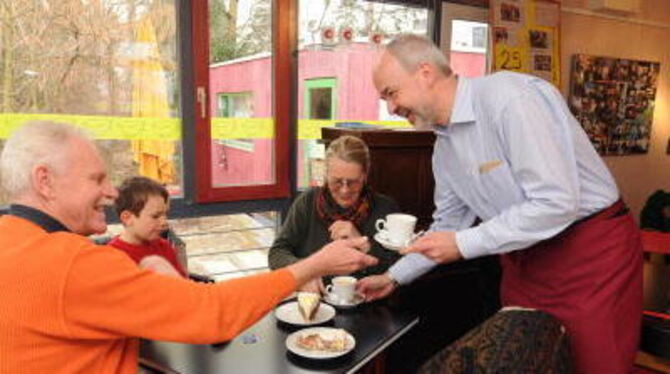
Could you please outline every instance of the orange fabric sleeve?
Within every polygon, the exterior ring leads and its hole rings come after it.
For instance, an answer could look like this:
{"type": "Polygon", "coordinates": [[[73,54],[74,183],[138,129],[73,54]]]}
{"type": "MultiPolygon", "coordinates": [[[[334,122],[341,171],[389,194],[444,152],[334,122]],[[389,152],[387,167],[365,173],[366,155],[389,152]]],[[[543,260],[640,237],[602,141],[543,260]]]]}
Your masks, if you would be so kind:
{"type": "Polygon", "coordinates": [[[99,339],[132,336],[189,343],[212,343],[230,340],[270,311],[279,302],[296,289],[296,281],[291,272],[285,269],[214,284],[206,284],[160,275],[147,270],[142,270],[126,255],[113,248],[90,245],[72,259],[62,291],[63,327],[72,338],[99,339]]]}

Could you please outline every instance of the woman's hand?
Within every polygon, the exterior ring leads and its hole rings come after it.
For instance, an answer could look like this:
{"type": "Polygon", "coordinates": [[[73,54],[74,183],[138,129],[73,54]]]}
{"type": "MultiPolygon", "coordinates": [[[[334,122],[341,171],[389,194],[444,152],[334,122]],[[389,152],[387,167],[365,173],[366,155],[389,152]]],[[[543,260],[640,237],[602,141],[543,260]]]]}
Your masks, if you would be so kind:
{"type": "Polygon", "coordinates": [[[303,286],[299,288],[299,291],[306,292],[310,292],[315,293],[322,294],[325,292],[325,288],[323,283],[322,278],[319,277],[307,282],[303,286]]]}
{"type": "Polygon", "coordinates": [[[353,223],[349,221],[339,220],[333,223],[328,229],[332,240],[346,239],[360,237],[362,236],[358,231],[353,223]]]}
{"type": "MultiPolygon", "coordinates": [[[[348,239],[353,238],[357,238],[362,236],[353,223],[349,221],[339,220],[333,223],[329,228],[330,236],[332,240],[348,239]]],[[[364,248],[360,249],[364,252],[368,252],[370,248],[369,242],[364,248]]]]}

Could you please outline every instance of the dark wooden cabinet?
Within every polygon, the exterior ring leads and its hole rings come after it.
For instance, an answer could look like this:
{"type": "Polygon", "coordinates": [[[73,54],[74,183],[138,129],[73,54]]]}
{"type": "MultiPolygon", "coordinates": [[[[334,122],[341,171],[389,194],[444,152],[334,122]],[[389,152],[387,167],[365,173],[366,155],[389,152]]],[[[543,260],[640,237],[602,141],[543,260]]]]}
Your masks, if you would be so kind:
{"type": "Polygon", "coordinates": [[[371,186],[376,191],[394,198],[403,212],[418,216],[418,229],[426,229],[432,221],[432,214],[435,208],[434,203],[434,182],[431,165],[433,145],[436,138],[431,131],[395,130],[384,130],[352,129],[327,127],[322,129],[322,137],[327,145],[333,140],[342,135],[352,135],[363,139],[369,147],[371,156],[371,167],[368,179],[371,186]]]}

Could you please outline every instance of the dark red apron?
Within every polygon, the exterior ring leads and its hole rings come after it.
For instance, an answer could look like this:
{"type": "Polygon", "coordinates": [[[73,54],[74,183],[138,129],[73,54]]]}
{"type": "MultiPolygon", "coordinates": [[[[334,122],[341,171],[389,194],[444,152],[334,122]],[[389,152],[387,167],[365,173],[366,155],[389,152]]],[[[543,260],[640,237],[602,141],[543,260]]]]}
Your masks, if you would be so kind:
{"type": "Polygon", "coordinates": [[[500,257],[503,270],[501,292],[503,305],[531,307],[545,311],[557,317],[565,326],[569,334],[575,372],[585,374],[608,374],[627,373],[631,370],[639,339],[642,308],[642,245],[635,221],[623,203],[619,201],[606,209],[574,224],[552,239],[541,242],[527,249],[513,252],[500,257]]]}

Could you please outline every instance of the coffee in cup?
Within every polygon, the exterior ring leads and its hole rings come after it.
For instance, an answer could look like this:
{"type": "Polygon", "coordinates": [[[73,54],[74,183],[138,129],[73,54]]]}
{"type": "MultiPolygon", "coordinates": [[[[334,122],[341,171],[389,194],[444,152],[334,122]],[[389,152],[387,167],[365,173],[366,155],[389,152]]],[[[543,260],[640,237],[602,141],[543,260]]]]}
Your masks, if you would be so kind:
{"type": "Polygon", "coordinates": [[[386,216],[386,219],[378,219],[376,222],[376,228],[384,240],[388,241],[394,245],[405,245],[413,236],[417,219],[415,216],[402,213],[394,213],[386,216]]]}
{"type": "Polygon", "coordinates": [[[355,277],[349,276],[339,276],[332,278],[331,284],[326,287],[326,292],[335,298],[337,302],[344,303],[352,303],[354,299],[355,293],[355,287],[357,280],[355,277]]]}

